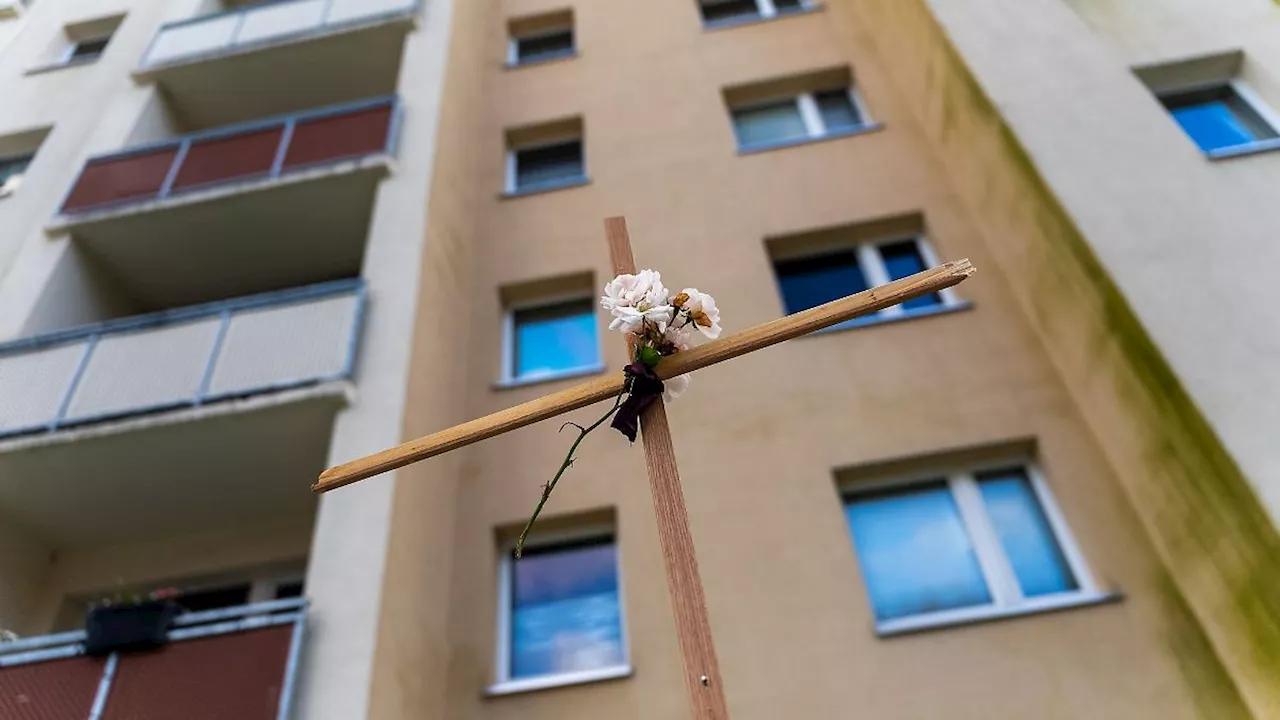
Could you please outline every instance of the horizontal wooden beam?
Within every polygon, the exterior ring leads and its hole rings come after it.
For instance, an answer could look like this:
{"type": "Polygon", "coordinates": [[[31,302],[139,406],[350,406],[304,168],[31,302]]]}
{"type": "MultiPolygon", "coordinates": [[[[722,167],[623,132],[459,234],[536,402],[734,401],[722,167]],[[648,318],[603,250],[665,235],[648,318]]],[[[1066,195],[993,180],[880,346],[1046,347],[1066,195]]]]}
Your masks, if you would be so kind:
{"type": "MultiPolygon", "coordinates": [[[[665,358],[656,366],[655,373],[662,379],[669,379],[889,307],[956,285],[975,272],[968,259],[947,263],[911,276],[760,325],[665,358]]],[[[587,382],[325,470],[311,489],[316,492],[325,492],[513,430],[615,397],[623,388],[624,375],[620,372],[587,382]]]]}

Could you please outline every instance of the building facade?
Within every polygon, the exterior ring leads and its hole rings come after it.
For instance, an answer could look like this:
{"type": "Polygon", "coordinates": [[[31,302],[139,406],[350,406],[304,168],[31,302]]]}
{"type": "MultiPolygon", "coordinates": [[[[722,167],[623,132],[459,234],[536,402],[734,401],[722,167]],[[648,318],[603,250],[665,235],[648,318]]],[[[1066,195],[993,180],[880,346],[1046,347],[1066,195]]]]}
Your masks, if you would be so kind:
{"type": "Polygon", "coordinates": [[[625,351],[594,299],[610,275],[602,218],[627,216],[639,265],[715,294],[729,333],[953,259],[970,257],[981,273],[957,288],[701,372],[669,411],[728,701],[734,718],[1280,718],[1280,460],[1276,333],[1267,314],[1280,140],[1279,6],[1266,0],[1093,2],[1089,0],[659,0],[643,3],[546,0],[71,0],[0,4],[0,625],[22,638],[0,644],[0,717],[307,718],[682,718],[689,712],[642,452],[611,432],[590,436],[550,502],[524,560],[510,560],[510,546],[569,442],[548,422],[314,498],[307,488],[320,469],[622,368],[625,351]],[[180,611],[160,651],[85,655],[84,612],[105,597],[119,605],[162,588],[178,588],[180,611]]]}

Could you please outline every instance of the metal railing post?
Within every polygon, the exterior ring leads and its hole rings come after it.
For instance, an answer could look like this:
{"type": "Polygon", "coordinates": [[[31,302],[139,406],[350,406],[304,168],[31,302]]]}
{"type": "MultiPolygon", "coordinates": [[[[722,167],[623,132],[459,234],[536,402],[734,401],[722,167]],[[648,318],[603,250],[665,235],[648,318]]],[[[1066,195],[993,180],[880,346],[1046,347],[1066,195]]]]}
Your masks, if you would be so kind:
{"type": "Polygon", "coordinates": [[[100,334],[95,334],[90,336],[86,343],[84,351],[56,411],[55,415],[48,424],[48,431],[55,431],[65,417],[73,398],[87,367],[93,352],[100,338],[100,334]]]}
{"type": "Polygon", "coordinates": [[[118,653],[111,653],[105,662],[103,674],[96,692],[93,703],[87,720],[100,720],[104,714],[107,702],[113,683],[119,660],[118,653]]]}
{"type": "Polygon", "coordinates": [[[290,117],[286,122],[283,130],[281,140],[272,164],[269,177],[277,179],[282,171],[289,147],[291,143],[297,123],[297,117],[290,117]]]}
{"type": "Polygon", "coordinates": [[[199,405],[203,403],[211,384],[217,361],[227,333],[232,316],[230,309],[224,309],[220,315],[220,325],[211,348],[210,354],[194,399],[194,404],[199,405]]]}
{"type": "Polygon", "coordinates": [[[175,183],[182,164],[185,160],[192,143],[190,138],[186,138],[180,144],[179,149],[160,189],[157,194],[157,199],[162,199],[169,196],[175,183]]]}

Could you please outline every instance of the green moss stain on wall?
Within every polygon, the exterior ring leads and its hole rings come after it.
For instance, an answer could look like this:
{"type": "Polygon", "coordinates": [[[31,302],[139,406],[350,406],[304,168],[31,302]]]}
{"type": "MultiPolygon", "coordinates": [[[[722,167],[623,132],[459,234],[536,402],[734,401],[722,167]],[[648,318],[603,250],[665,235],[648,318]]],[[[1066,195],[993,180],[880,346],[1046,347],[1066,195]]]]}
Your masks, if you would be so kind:
{"type": "Polygon", "coordinates": [[[1054,355],[1073,394],[1090,397],[1090,383],[1104,383],[1114,395],[1115,432],[1133,432],[1136,437],[1099,437],[1110,453],[1129,453],[1120,470],[1134,505],[1177,582],[1164,578],[1169,598],[1166,622],[1180,664],[1208,718],[1247,717],[1237,686],[1280,679],[1280,538],[1245,477],[1208,424],[1130,306],[995,107],[946,37],[924,0],[856,0],[866,28],[893,27],[885,36],[925,57],[914,64],[896,63],[900,88],[951,173],[962,198],[986,228],[1006,231],[1001,235],[987,234],[1012,284],[1054,355]],[[1235,679],[1223,669],[1216,647],[1248,660],[1235,679]]]}

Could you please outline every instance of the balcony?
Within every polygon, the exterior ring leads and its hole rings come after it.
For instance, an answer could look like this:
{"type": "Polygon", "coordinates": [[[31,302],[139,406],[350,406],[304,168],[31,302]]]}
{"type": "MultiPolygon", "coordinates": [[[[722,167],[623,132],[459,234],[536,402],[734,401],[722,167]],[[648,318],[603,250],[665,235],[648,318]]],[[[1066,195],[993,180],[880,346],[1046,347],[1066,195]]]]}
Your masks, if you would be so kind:
{"type": "Polygon", "coordinates": [[[404,40],[419,15],[419,0],[273,0],[163,25],[143,55],[134,78],[160,85],[183,118],[195,127],[211,127],[268,115],[395,92],[404,40]]]}
{"type": "Polygon", "coordinates": [[[0,344],[0,442],[0,515],[51,543],[66,544],[137,538],[176,531],[226,526],[311,510],[307,484],[324,466],[335,413],[348,402],[363,302],[363,289],[358,281],[344,281],[113,321],[0,344]]]}
{"type": "Polygon", "coordinates": [[[137,718],[181,718],[188,720],[232,718],[239,720],[288,720],[306,623],[305,599],[292,599],[179,615],[168,634],[169,642],[157,650],[135,654],[112,654],[101,658],[84,656],[84,631],[37,637],[0,644],[0,716],[8,720],[58,720],[65,719],[126,720],[137,718]]]}
{"type": "Polygon", "coordinates": [[[48,231],[69,234],[144,307],[168,307],[350,275],[359,268],[378,182],[389,173],[398,133],[399,104],[395,98],[385,98],[202,132],[87,160],[48,231]]]}

